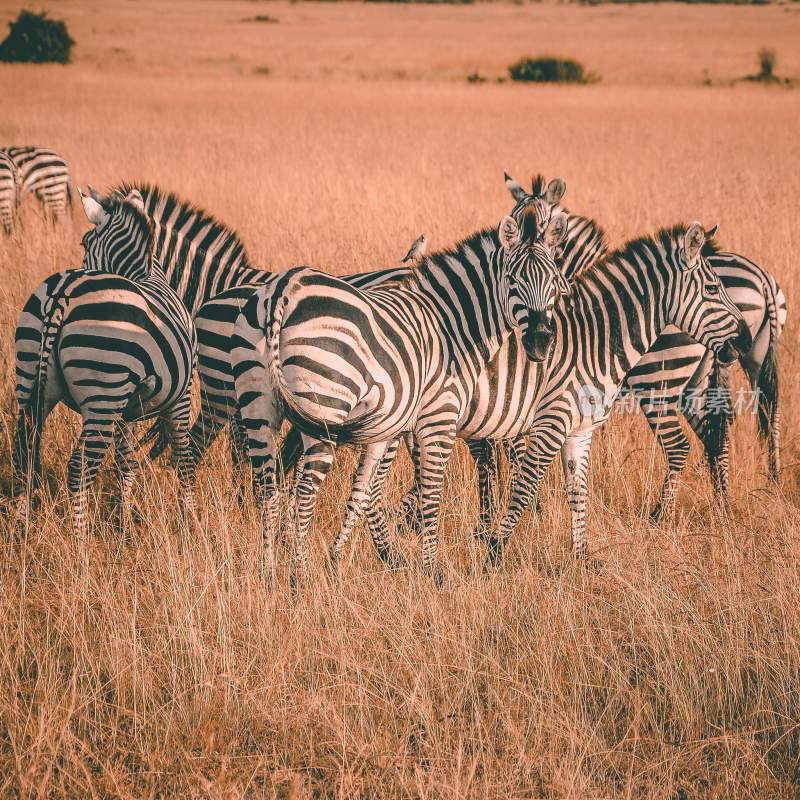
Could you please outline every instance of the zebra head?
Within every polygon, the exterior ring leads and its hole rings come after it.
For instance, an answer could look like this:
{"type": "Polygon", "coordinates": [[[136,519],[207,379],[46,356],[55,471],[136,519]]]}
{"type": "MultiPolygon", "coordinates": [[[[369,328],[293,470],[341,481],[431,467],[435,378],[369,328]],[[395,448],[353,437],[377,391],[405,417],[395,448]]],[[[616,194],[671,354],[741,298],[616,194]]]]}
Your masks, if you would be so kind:
{"type": "Polygon", "coordinates": [[[706,232],[700,222],[694,222],[682,233],[679,228],[670,238],[672,260],[678,267],[677,285],[669,297],[667,319],[714,353],[722,364],[729,364],[752,348],[752,335],[739,309],[730,299],[718,276],[710,267],[706,257],[716,250],[711,240],[717,230],[716,226],[706,232]]]}
{"type": "Polygon", "coordinates": [[[569,292],[569,286],[553,259],[553,252],[567,232],[567,217],[564,213],[550,214],[550,205],[541,201],[528,202],[519,214],[519,220],[512,215],[507,216],[500,222],[499,233],[503,262],[501,290],[507,320],[510,325],[519,327],[522,333],[522,343],[529,360],[542,362],[547,356],[554,338],[553,310],[561,295],[569,292]]]}
{"type": "Polygon", "coordinates": [[[93,226],[83,237],[84,255],[82,269],[111,272],[133,279],[139,279],[150,274],[154,241],[152,222],[145,214],[143,198],[138,190],[132,190],[125,196],[115,194],[110,197],[102,196],[89,186],[89,196],[78,190],[88,219],[93,226]]]}

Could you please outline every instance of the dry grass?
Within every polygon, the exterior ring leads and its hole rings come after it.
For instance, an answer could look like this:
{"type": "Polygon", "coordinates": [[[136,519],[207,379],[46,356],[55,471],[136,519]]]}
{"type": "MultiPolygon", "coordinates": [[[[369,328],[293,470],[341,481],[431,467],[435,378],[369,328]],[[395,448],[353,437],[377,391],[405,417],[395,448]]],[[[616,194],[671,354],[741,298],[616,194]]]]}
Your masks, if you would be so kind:
{"type": "MultiPolygon", "coordinates": [[[[269,4],[277,25],[237,24],[260,9],[250,2],[207,5],[207,17],[179,6],[148,16],[140,6],[85,3],[57,6],[79,43],[78,64],[69,68],[4,68],[0,141],[50,145],[70,158],[77,180],[102,185],[125,178],[156,180],[213,210],[239,229],[256,259],[275,268],[303,261],[340,272],[396,262],[422,229],[435,247],[497,220],[509,207],[501,170],[522,176],[535,169],[566,177],[571,208],[598,217],[614,241],[684,218],[720,224],[724,242],[774,271],[791,302],[782,348],[785,478],[780,489],[769,488],[751,417],[735,426],[732,518],[715,513],[703,465],[696,453],[680,495],[681,516],[675,528],[651,527],[643,515],[658,485],[663,463],[641,421],[615,418],[595,451],[591,516],[593,543],[607,564],[603,574],[581,574],[563,566],[568,520],[557,469],[548,477],[542,517],[519,526],[504,573],[483,581],[476,573],[482,554],[465,536],[475,519],[474,474],[460,454],[452,466],[442,515],[446,588],[438,592],[415,574],[382,574],[363,535],[355,540],[339,586],[320,578],[297,604],[283,587],[268,595],[256,571],[256,521],[236,508],[226,484],[226,454],[218,447],[199,479],[204,532],[187,543],[177,535],[173,478],[163,466],[145,472],[135,495],[143,518],[131,545],[119,545],[98,512],[87,573],[67,529],[63,474],[77,419],[62,410],[49,425],[45,457],[54,493],[20,544],[5,540],[0,579],[0,795],[12,797],[350,797],[781,798],[798,796],[800,649],[797,435],[796,272],[800,94],[749,87],[704,89],[659,84],[690,83],[702,64],[731,76],[745,73],[759,44],[775,42],[788,74],[799,70],[783,47],[799,17],[779,9],[590,9],[504,6],[434,9],[269,4]],[[624,55],[578,41],[570,52],[604,73],[605,84],[587,88],[473,87],[433,78],[475,66],[476,57],[452,56],[478,39],[481,69],[511,62],[521,48],[480,33],[480,22],[524,39],[514,18],[569,42],[574,20],[594,20],[631,45],[624,55]],[[430,81],[311,82],[338,47],[354,54],[344,77],[364,71],[379,78],[398,36],[422,26],[401,54],[430,81]],[[277,48],[252,62],[274,64],[277,79],[251,75],[247,60],[240,76],[220,59],[263,40],[277,48]],[[669,43],[673,40],[702,42],[708,63],[669,43]],[[132,61],[110,61],[115,46],[128,48],[132,61]],[[206,22],[215,16],[230,22],[213,31],[206,22]]],[[[0,244],[2,351],[7,366],[1,400],[6,480],[13,402],[13,331],[19,307],[38,279],[79,259],[80,216],[52,233],[28,210],[23,234],[0,244]]],[[[317,542],[329,541],[341,513],[352,457],[344,453],[320,500],[317,542]]],[[[409,479],[405,462],[395,482],[409,479]]]]}

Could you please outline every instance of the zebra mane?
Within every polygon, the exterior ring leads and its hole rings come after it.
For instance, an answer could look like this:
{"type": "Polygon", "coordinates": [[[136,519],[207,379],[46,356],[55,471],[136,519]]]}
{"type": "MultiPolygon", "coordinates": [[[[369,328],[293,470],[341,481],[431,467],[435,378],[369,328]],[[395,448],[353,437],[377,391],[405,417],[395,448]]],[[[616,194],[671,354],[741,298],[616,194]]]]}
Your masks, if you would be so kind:
{"type": "MultiPolygon", "coordinates": [[[[453,268],[447,260],[451,258],[458,260],[460,255],[470,251],[483,253],[482,243],[488,238],[497,250],[500,246],[497,229],[493,227],[487,227],[459,240],[454,244],[442,249],[426,255],[418,266],[411,268],[409,276],[403,279],[405,285],[418,287],[420,280],[433,278],[436,271],[440,270],[448,272],[453,268]]],[[[481,260],[482,264],[491,262],[485,262],[481,260]]]]}
{"type": "Polygon", "coordinates": [[[215,250],[219,252],[229,252],[231,261],[238,261],[240,266],[247,268],[251,267],[249,256],[244,245],[236,232],[203,209],[156,185],[146,183],[126,182],[111,190],[126,195],[133,190],[139,191],[144,199],[146,212],[157,226],[164,227],[172,231],[188,230],[205,232],[198,244],[198,250],[203,251],[215,250]],[[155,216],[156,208],[160,212],[155,216]]]}

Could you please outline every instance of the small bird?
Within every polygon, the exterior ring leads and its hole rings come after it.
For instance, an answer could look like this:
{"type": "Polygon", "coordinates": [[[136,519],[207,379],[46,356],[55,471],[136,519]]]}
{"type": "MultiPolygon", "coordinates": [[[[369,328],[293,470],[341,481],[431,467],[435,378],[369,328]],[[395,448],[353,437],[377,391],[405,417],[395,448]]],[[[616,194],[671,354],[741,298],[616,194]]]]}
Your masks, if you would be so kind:
{"type": "Polygon", "coordinates": [[[421,260],[425,256],[427,245],[427,236],[423,232],[414,242],[406,255],[402,260],[402,263],[407,263],[421,260]]]}

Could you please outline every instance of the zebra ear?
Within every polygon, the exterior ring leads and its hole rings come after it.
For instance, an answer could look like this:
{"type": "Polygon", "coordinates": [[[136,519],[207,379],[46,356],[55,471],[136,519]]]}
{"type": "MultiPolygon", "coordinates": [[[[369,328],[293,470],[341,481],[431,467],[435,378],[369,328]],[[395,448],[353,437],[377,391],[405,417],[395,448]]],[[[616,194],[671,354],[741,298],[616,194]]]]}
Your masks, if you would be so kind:
{"type": "Polygon", "coordinates": [[[518,183],[506,173],[504,173],[505,184],[514,199],[518,202],[526,199],[528,195],[519,183],[518,183]]]}
{"type": "Polygon", "coordinates": [[[718,225],[714,225],[714,226],[705,232],[705,236],[706,240],[710,239],[715,237],[718,231],[719,227],[718,225]]]}
{"type": "Polygon", "coordinates": [[[545,192],[545,200],[551,204],[558,204],[566,192],[566,185],[563,179],[555,178],[550,181],[547,186],[545,192]]]}
{"type": "Polygon", "coordinates": [[[89,192],[90,197],[107,211],[111,212],[111,201],[107,196],[102,195],[93,188],[91,184],[87,184],[87,188],[89,192]]]}
{"type": "Polygon", "coordinates": [[[87,217],[91,224],[97,226],[101,225],[109,218],[109,214],[105,211],[100,203],[92,197],[83,194],[78,186],[78,191],[87,217]]]}
{"type": "Polygon", "coordinates": [[[518,244],[521,235],[519,226],[512,216],[505,216],[499,226],[498,234],[501,244],[506,250],[510,250],[518,244]]]}
{"type": "Polygon", "coordinates": [[[553,215],[545,231],[543,239],[545,245],[552,251],[563,241],[567,233],[567,225],[568,219],[566,214],[562,213],[558,213],[553,215]]]}
{"type": "Polygon", "coordinates": [[[131,204],[143,213],[145,210],[143,197],[138,189],[132,189],[125,198],[125,201],[131,204]]]}
{"type": "Polygon", "coordinates": [[[691,267],[695,265],[695,261],[700,253],[705,242],[705,232],[703,226],[698,222],[694,222],[688,228],[684,236],[683,246],[687,264],[691,267]]]}

